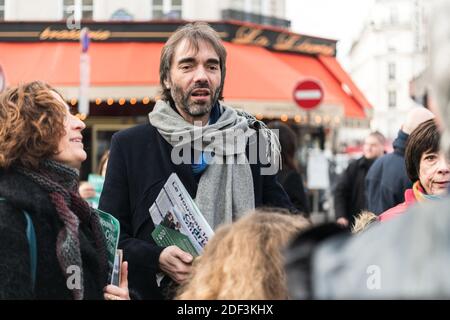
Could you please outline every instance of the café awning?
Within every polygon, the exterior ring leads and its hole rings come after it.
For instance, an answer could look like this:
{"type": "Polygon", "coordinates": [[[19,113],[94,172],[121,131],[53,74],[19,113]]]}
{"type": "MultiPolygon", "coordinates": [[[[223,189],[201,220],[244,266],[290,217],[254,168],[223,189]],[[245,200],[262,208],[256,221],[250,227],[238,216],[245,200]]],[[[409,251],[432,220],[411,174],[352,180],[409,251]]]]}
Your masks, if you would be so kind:
{"type": "MultiPolygon", "coordinates": [[[[295,104],[292,97],[292,91],[298,81],[308,78],[316,78],[323,86],[325,95],[320,111],[326,114],[330,110],[341,110],[342,115],[349,118],[361,119],[366,117],[365,110],[372,107],[334,57],[305,55],[272,51],[262,47],[224,42],[228,53],[227,70],[224,93],[225,101],[243,108],[253,113],[294,116],[301,111],[295,104]]],[[[155,97],[158,93],[159,83],[159,60],[162,43],[115,42],[117,43],[92,43],[89,50],[91,65],[91,87],[89,91],[90,99],[107,99],[155,97]]],[[[67,99],[76,98],[78,94],[79,76],[79,57],[80,49],[78,43],[61,42],[12,43],[0,43],[0,62],[6,75],[8,86],[37,79],[48,82],[60,90],[67,99]]]]}

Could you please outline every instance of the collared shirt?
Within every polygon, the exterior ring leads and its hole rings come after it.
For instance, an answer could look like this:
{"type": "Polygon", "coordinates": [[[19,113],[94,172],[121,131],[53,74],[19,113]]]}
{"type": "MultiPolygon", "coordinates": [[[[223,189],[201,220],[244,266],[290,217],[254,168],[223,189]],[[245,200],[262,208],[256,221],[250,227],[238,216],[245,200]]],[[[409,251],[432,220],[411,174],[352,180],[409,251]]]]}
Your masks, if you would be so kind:
{"type": "MultiPolygon", "coordinates": [[[[192,165],[191,165],[194,175],[196,179],[199,179],[201,175],[206,169],[208,165],[208,159],[210,155],[206,154],[203,152],[201,152],[198,159],[195,160],[197,161],[192,161],[192,165]]],[[[221,114],[221,111],[219,102],[217,102],[211,110],[210,117],[208,122],[207,125],[211,125],[217,122],[221,114]]],[[[192,160],[194,160],[194,156],[195,152],[192,152],[192,160]]]]}

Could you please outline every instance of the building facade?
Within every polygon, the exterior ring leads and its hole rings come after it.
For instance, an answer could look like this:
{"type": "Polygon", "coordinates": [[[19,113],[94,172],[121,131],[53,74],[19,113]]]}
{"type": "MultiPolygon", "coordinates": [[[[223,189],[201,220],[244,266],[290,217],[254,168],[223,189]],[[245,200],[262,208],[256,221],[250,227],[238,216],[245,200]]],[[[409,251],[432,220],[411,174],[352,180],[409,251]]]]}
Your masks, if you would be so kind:
{"type": "Polygon", "coordinates": [[[427,15],[429,8],[429,1],[419,0],[376,0],[370,18],[366,23],[359,37],[353,45],[349,53],[350,73],[353,79],[365,94],[373,107],[373,118],[371,122],[371,129],[380,131],[389,138],[395,138],[408,110],[413,107],[423,103],[420,101],[414,101],[411,97],[410,81],[422,73],[426,67],[426,57],[427,45],[426,40],[427,15]]]}
{"type": "Polygon", "coordinates": [[[71,19],[77,20],[111,21],[111,20],[130,21],[171,20],[204,20],[208,21],[227,20],[236,20],[288,28],[291,24],[285,17],[285,0],[279,0],[149,0],[49,0],[0,0],[0,20],[11,21],[51,21],[71,19]]]}
{"type": "Polygon", "coordinates": [[[148,121],[148,115],[159,96],[159,57],[162,46],[172,32],[187,21],[206,20],[218,31],[228,52],[224,97],[227,104],[246,111],[264,121],[279,120],[288,123],[298,131],[303,148],[317,147],[330,150],[336,143],[342,128],[367,128],[368,124],[367,111],[372,107],[336,60],[336,41],[292,33],[288,28],[290,22],[284,19],[284,1],[216,0],[89,0],[0,0],[4,20],[0,21],[0,65],[3,69],[7,86],[38,79],[48,82],[58,89],[75,111],[80,111],[80,30],[87,26],[91,42],[88,52],[90,64],[89,87],[84,97],[88,99],[89,116],[85,120],[87,127],[83,134],[90,161],[85,162],[83,172],[93,172],[101,155],[109,146],[110,138],[116,131],[148,121]],[[306,111],[296,105],[293,98],[293,89],[300,80],[317,79],[323,87],[323,101],[316,110],[306,111]]]}

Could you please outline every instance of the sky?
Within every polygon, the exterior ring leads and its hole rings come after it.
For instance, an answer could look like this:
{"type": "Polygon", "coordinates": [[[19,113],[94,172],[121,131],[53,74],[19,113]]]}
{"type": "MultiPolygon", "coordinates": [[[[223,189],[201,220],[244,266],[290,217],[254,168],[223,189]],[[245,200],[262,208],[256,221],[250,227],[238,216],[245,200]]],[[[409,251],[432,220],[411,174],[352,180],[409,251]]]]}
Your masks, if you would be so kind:
{"type": "Polygon", "coordinates": [[[339,40],[337,50],[337,58],[345,65],[347,61],[346,56],[352,44],[353,40],[357,38],[362,29],[364,21],[368,18],[374,0],[286,0],[286,7],[287,19],[291,21],[291,26],[293,32],[339,40]]]}

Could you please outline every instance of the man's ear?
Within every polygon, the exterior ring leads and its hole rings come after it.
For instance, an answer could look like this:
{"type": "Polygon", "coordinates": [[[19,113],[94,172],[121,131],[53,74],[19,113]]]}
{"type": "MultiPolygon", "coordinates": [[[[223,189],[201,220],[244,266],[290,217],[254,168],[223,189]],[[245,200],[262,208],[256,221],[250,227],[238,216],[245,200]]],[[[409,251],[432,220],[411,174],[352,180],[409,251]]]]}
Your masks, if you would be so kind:
{"type": "Polygon", "coordinates": [[[166,88],[170,90],[170,81],[167,79],[164,80],[164,86],[165,84],[166,88]]]}

